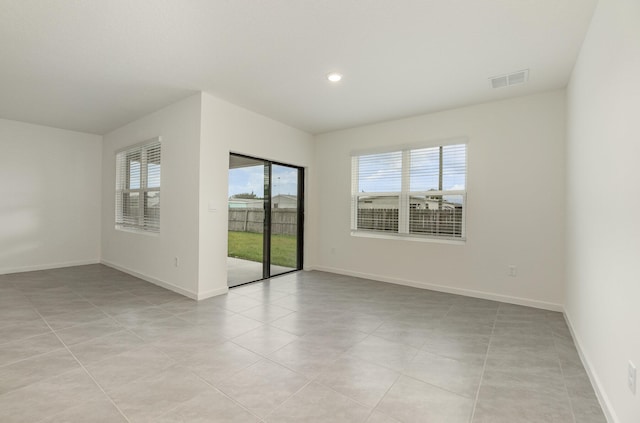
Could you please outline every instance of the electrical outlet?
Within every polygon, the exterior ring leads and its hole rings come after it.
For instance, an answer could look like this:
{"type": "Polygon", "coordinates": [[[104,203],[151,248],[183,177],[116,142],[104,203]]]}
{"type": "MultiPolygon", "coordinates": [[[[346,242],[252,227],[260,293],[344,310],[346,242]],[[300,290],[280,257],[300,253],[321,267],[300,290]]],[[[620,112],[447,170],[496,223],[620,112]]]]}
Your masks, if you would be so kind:
{"type": "Polygon", "coordinates": [[[511,277],[516,277],[517,275],[517,266],[515,265],[509,265],[508,268],[508,275],[511,277]]]}
{"type": "Polygon", "coordinates": [[[174,257],[174,267],[179,267],[179,261],[178,257],[174,257]]]}
{"type": "Polygon", "coordinates": [[[336,253],[336,248],[334,247],[331,248],[331,253],[334,254],[336,253]]]}
{"type": "Polygon", "coordinates": [[[633,362],[629,361],[628,364],[628,385],[631,392],[635,395],[636,391],[636,368],[633,362]]]}

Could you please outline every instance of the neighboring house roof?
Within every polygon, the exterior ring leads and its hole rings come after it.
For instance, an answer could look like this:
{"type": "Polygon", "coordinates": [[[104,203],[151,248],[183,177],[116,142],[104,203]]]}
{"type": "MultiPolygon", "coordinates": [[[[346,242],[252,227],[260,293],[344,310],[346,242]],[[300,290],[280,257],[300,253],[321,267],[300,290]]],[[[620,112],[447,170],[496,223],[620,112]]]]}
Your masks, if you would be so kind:
{"type": "MultiPolygon", "coordinates": [[[[359,196],[358,201],[360,203],[379,205],[383,205],[392,208],[398,207],[398,200],[396,197],[371,195],[372,196],[359,196]]],[[[452,208],[461,207],[461,204],[447,201],[443,201],[433,198],[421,196],[410,196],[410,203],[422,205],[431,204],[431,205],[440,204],[448,208],[452,208]]]]}
{"type": "Polygon", "coordinates": [[[279,194],[275,196],[274,195],[273,200],[278,199],[283,199],[288,200],[297,201],[297,196],[295,195],[283,194],[279,194]]]}
{"type": "Polygon", "coordinates": [[[291,209],[295,209],[298,204],[298,200],[297,196],[293,195],[283,194],[278,194],[272,198],[272,204],[274,208],[291,209]]]}
{"type": "Polygon", "coordinates": [[[256,199],[238,198],[231,196],[228,201],[229,205],[229,208],[257,208],[262,207],[263,203],[263,199],[256,199]]]}

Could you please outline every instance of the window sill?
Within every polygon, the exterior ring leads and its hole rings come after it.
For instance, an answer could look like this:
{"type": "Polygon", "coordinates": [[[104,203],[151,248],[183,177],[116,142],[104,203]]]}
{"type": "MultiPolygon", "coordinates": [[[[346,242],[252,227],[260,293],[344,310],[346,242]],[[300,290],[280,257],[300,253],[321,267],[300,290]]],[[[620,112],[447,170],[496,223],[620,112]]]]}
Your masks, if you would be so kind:
{"type": "Polygon", "coordinates": [[[122,232],[138,234],[143,235],[154,237],[159,237],[160,233],[158,232],[153,232],[140,229],[125,227],[115,226],[115,230],[118,231],[122,232]]]}
{"type": "Polygon", "coordinates": [[[373,232],[359,231],[355,231],[351,230],[351,236],[357,237],[383,239],[396,240],[409,241],[444,244],[457,245],[466,245],[466,239],[457,239],[439,238],[419,236],[413,236],[405,234],[390,234],[373,232]]]}

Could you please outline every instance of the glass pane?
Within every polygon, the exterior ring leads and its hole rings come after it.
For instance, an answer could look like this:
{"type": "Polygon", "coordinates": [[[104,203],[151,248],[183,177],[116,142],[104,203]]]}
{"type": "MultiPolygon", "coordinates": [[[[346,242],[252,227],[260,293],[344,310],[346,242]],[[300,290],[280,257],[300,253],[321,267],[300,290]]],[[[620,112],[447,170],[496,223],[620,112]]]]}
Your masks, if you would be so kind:
{"type": "Polygon", "coordinates": [[[126,226],[137,225],[139,224],[140,197],[138,192],[134,192],[128,193],[124,192],[123,195],[123,207],[122,224],[126,226]]]}
{"type": "Polygon", "coordinates": [[[156,191],[151,192],[145,192],[144,223],[145,227],[151,230],[158,230],[160,221],[160,192],[156,191]]]}
{"type": "Polygon", "coordinates": [[[158,145],[147,149],[147,188],[156,188],[160,187],[160,175],[161,165],[160,146],[158,145]]]}
{"type": "Polygon", "coordinates": [[[440,189],[439,175],[440,167],[440,147],[434,147],[414,150],[410,151],[410,191],[431,191],[440,189]]]}
{"type": "Polygon", "coordinates": [[[387,153],[361,156],[358,159],[358,193],[379,192],[398,192],[401,190],[402,176],[402,152],[391,152],[387,153]]]}
{"type": "Polygon", "coordinates": [[[137,154],[132,154],[127,156],[127,184],[126,188],[131,189],[140,189],[141,179],[141,164],[140,157],[139,153],[137,154]]]}
{"type": "Polygon", "coordinates": [[[464,190],[466,181],[466,145],[462,144],[458,145],[443,146],[443,190],[464,190]]]}
{"type": "Polygon", "coordinates": [[[274,164],[272,168],[272,189],[271,232],[271,255],[270,272],[271,276],[294,270],[298,268],[297,257],[298,189],[298,169],[274,164]]]}
{"type": "Polygon", "coordinates": [[[357,221],[357,230],[367,230],[387,232],[398,232],[399,202],[399,196],[358,196],[357,221]]]}
{"type": "Polygon", "coordinates": [[[462,238],[463,199],[463,195],[451,195],[437,196],[410,196],[409,224],[409,233],[427,235],[438,236],[450,238],[462,238]]]}
{"type": "Polygon", "coordinates": [[[263,279],[263,236],[265,215],[264,207],[265,166],[263,161],[231,155],[229,173],[229,196],[228,205],[229,209],[228,234],[228,283],[230,287],[253,281],[263,279]]]}
{"type": "Polygon", "coordinates": [[[423,191],[464,190],[466,179],[466,145],[461,144],[440,147],[436,147],[413,150],[410,153],[410,191],[414,192],[423,191]],[[442,162],[440,156],[441,150],[442,148],[442,162]]]}
{"type": "Polygon", "coordinates": [[[160,188],[160,164],[148,163],[147,168],[147,188],[160,188]]]}

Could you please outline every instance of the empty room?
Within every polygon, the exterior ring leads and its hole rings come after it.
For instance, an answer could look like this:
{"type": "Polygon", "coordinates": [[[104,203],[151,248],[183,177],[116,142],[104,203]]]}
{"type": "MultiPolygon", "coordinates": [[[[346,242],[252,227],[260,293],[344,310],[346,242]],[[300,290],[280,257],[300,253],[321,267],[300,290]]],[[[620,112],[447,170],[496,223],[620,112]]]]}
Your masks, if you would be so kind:
{"type": "Polygon", "coordinates": [[[636,0],[268,0],[0,0],[0,423],[262,422],[267,423],[640,423],[640,394],[636,385],[640,354],[640,226],[638,222],[640,166],[640,2],[636,0]]]}

